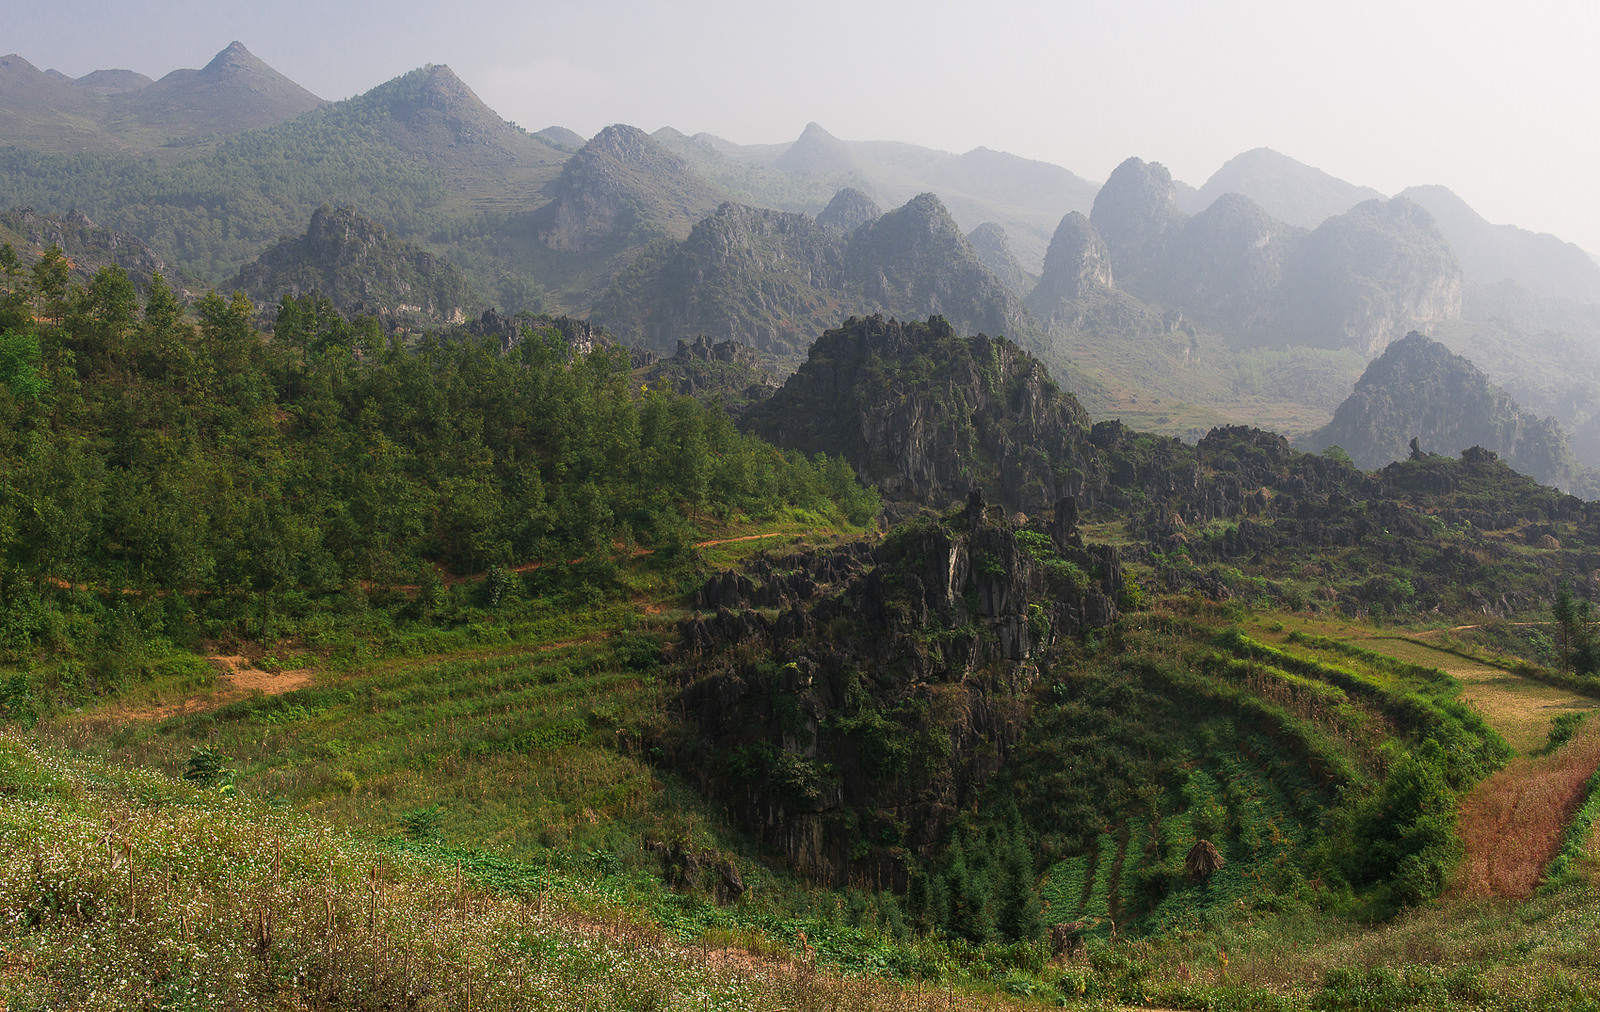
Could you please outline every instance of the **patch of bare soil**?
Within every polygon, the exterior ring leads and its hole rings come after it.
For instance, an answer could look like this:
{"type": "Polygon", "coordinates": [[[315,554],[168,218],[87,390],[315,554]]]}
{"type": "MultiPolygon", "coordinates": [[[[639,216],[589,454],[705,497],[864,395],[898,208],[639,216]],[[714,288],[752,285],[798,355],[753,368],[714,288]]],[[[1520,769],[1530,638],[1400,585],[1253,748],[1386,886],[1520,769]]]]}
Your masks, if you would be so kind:
{"type": "Polygon", "coordinates": [[[309,686],[315,677],[313,669],[298,669],[270,672],[257,667],[243,655],[214,655],[207,658],[217,670],[219,678],[216,686],[176,702],[143,708],[116,710],[115,716],[127,720],[152,721],[211,710],[258,692],[268,695],[277,695],[309,686]]]}

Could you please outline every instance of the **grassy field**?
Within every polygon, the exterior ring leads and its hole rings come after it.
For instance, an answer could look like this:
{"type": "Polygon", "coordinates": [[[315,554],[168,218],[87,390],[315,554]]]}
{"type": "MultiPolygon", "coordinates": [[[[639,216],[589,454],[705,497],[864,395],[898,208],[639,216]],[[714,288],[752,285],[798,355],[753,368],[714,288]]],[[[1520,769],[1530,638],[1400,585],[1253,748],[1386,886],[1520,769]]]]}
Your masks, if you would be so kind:
{"type": "MultiPolygon", "coordinates": [[[[229,645],[216,664],[170,665],[117,697],[0,738],[0,894],[12,916],[0,925],[0,991],[7,1008],[465,1008],[524,1008],[645,1009],[1004,1008],[1048,1005],[1276,1009],[1600,1007],[1600,870],[1590,837],[1600,729],[1587,696],[1441,649],[1431,631],[1161,602],[1059,672],[1057,729],[1107,759],[1165,740],[1162,779],[1076,850],[1037,870],[1047,923],[1074,923],[1077,947],[1054,960],[1045,944],[1006,946],[911,935],[896,897],[813,887],[766,863],[766,854],[650,754],[666,715],[659,646],[685,612],[683,580],[637,557],[610,591],[538,593],[537,574],[497,613],[473,612],[449,629],[397,631],[376,643],[229,645]],[[1338,836],[1325,817],[1380,786],[1396,740],[1468,724],[1474,712],[1511,745],[1509,765],[1461,794],[1463,858],[1444,897],[1375,921],[1361,900],[1302,873],[1338,836]],[[674,840],[738,867],[748,890],[732,904],[667,888],[646,840],[674,840]],[[1184,878],[1182,857],[1198,839],[1211,839],[1227,863],[1207,879],[1184,878]],[[1136,721],[1123,743],[1112,724],[1136,721]]],[[[706,568],[841,537],[797,520],[773,530],[713,530],[698,551],[706,568]]]]}

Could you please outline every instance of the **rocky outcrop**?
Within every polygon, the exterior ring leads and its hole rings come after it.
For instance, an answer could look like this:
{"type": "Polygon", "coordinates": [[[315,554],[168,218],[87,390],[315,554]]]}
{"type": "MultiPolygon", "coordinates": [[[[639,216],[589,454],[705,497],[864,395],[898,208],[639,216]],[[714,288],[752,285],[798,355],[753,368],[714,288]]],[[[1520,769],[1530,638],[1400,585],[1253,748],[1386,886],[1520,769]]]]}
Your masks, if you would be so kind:
{"type": "Polygon", "coordinates": [[[966,507],[942,521],[901,528],[875,548],[859,544],[832,551],[759,558],[744,572],[723,571],[710,579],[696,598],[697,615],[682,624],[676,656],[677,708],[696,728],[695,736],[680,740],[670,760],[801,872],[831,884],[867,880],[883,886],[904,886],[907,859],[929,856],[958,812],[973,801],[1019,741],[1029,708],[1028,691],[1059,641],[1116,619],[1121,574],[1115,548],[1073,548],[1069,559],[1027,543],[975,491],[966,507]],[[1084,578],[1093,566],[1102,579],[1084,578]]]}
{"type": "Polygon", "coordinates": [[[1040,281],[1026,298],[1026,307],[1047,332],[1079,331],[1110,335],[1152,332],[1159,326],[1159,317],[1136,299],[1115,289],[1110,250],[1089,219],[1077,211],[1064,215],[1050,243],[1040,281]]]}
{"type": "MultiPolygon", "coordinates": [[[[592,317],[631,343],[665,353],[680,340],[703,334],[715,341],[739,341],[778,361],[799,359],[816,335],[851,315],[882,313],[915,317],[942,314],[963,331],[1004,334],[1037,341],[1037,330],[1020,301],[984,265],[937,198],[924,194],[897,210],[864,222],[847,235],[803,215],[727,203],[695,226],[687,239],[653,256],[643,256],[616,277],[595,306],[592,317]]],[[[837,220],[849,220],[841,209],[837,220]]]]}
{"type": "Polygon", "coordinates": [[[1037,330],[1018,296],[1009,291],[984,265],[943,204],[932,193],[925,193],[857,230],[850,239],[846,255],[846,268],[852,288],[874,309],[907,317],[942,316],[963,333],[991,333],[1030,343],[1037,340],[1037,330]]]}
{"type": "Polygon", "coordinates": [[[1031,512],[1050,508],[1062,496],[1083,493],[1088,417],[1071,395],[1062,392],[1039,361],[1009,340],[961,336],[942,318],[915,324],[874,317],[852,320],[817,339],[807,359],[781,389],[747,416],[746,424],[769,441],[810,454],[823,452],[848,458],[866,483],[878,485],[886,500],[939,506],[962,499],[974,485],[981,485],[1009,509],[1031,512]]]}
{"type": "Polygon", "coordinates": [[[1368,367],[1349,398],[1337,410],[1331,423],[1302,441],[1309,450],[1338,444],[1359,466],[1371,469],[1412,456],[1412,447],[1454,456],[1471,447],[1492,451],[1512,467],[1550,485],[1571,491],[1578,471],[1564,432],[1554,419],[1539,419],[1521,409],[1504,390],[1494,385],[1470,361],[1415,331],[1393,344],[1368,367]]]}
{"type": "Polygon", "coordinates": [[[764,400],[779,388],[778,380],[764,368],[756,351],[748,345],[733,341],[714,342],[702,334],[692,341],[679,340],[676,353],[669,358],[656,360],[646,365],[638,375],[641,385],[652,390],[664,387],[682,395],[694,397],[706,403],[717,405],[738,419],[749,406],[764,400]]]}
{"type": "Polygon", "coordinates": [[[86,283],[103,267],[115,265],[123,269],[137,288],[146,289],[153,274],[161,273],[169,286],[180,287],[181,281],[173,276],[167,263],[146,243],[135,236],[98,226],[88,216],[76,211],[63,215],[40,214],[27,206],[0,212],[0,241],[10,242],[25,266],[50,246],[60,247],[71,265],[70,276],[75,283],[86,283]]]}
{"type": "Polygon", "coordinates": [[[848,187],[838,191],[816,218],[817,223],[823,227],[842,233],[847,236],[853,234],[857,229],[878,219],[882,214],[882,210],[870,196],[858,189],[848,187]]]}
{"type": "Polygon", "coordinates": [[[1181,225],[1185,217],[1177,205],[1170,172],[1160,163],[1147,163],[1137,158],[1129,158],[1116,168],[1096,196],[1090,220],[1110,252],[1111,267],[1121,288],[1137,297],[1145,298],[1147,277],[1156,269],[1170,237],[1181,225]]]}
{"type": "Polygon", "coordinates": [[[462,323],[482,305],[459,270],[447,260],[406,241],[394,238],[380,225],[349,209],[323,205],[313,214],[305,235],[285,240],[242,269],[226,286],[246,292],[264,311],[271,312],[283,296],[317,294],[327,297],[341,313],[375,316],[388,328],[434,327],[462,323]]]}
{"type": "Polygon", "coordinates": [[[658,261],[644,258],[616,278],[594,308],[592,317],[634,344],[664,352],[674,349],[678,341],[704,335],[715,342],[737,341],[779,358],[797,357],[821,330],[836,323],[846,287],[845,238],[804,215],[724,203],[715,213],[696,224],[687,239],[658,261]]]}

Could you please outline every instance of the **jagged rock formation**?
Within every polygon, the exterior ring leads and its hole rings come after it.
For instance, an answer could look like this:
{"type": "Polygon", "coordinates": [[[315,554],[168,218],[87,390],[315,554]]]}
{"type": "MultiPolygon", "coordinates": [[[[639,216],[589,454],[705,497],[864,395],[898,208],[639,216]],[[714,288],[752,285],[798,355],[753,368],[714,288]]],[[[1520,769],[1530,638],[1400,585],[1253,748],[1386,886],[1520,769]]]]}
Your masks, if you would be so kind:
{"type": "Polygon", "coordinates": [[[877,220],[884,213],[871,197],[854,187],[847,187],[838,191],[823,210],[817,216],[816,220],[819,225],[849,236],[862,226],[877,220]]]}
{"type": "Polygon", "coordinates": [[[1036,332],[1019,297],[1007,290],[982,263],[938,197],[925,193],[858,230],[850,239],[845,264],[852,283],[876,308],[906,316],[938,315],[946,317],[958,330],[1002,334],[1018,340],[1032,340],[1036,332]]]}
{"type": "Polygon", "coordinates": [[[539,240],[553,250],[586,253],[620,241],[639,243],[655,237],[685,238],[694,224],[719,205],[723,197],[714,187],[692,173],[686,163],[634,127],[619,124],[605,128],[567,161],[553,187],[553,200],[533,215],[532,227],[539,240]]]}
{"type": "Polygon", "coordinates": [[[775,359],[796,359],[819,333],[848,316],[878,312],[917,317],[942,313],[959,329],[1033,338],[1036,330],[1019,300],[987,270],[937,199],[926,194],[903,207],[862,224],[847,236],[803,215],[727,204],[695,226],[687,239],[659,258],[643,256],[615,279],[595,307],[593,317],[631,343],[662,351],[695,334],[749,344],[775,359]]]}
{"type": "Polygon", "coordinates": [[[1578,473],[1565,434],[1554,419],[1539,420],[1519,407],[1504,390],[1494,385],[1469,361],[1450,352],[1445,346],[1413,331],[1372,362],[1329,425],[1301,441],[1310,450],[1337,444],[1360,466],[1369,469],[1409,457],[1415,444],[1425,451],[1455,455],[1474,445],[1492,451],[1514,468],[1546,484],[1571,491],[1578,473]]]}
{"type": "Polygon", "coordinates": [[[458,330],[474,337],[497,337],[503,350],[509,350],[522,341],[530,330],[546,330],[555,333],[565,346],[569,357],[586,356],[598,349],[616,348],[616,342],[602,329],[595,327],[588,322],[561,315],[556,316],[523,312],[507,317],[489,308],[477,318],[468,322],[458,330]]]}
{"type": "Polygon", "coordinates": [[[322,206],[313,214],[305,235],[284,240],[242,270],[227,286],[244,291],[267,312],[285,295],[321,294],[343,313],[375,316],[389,328],[436,327],[463,321],[481,305],[459,270],[448,261],[413,244],[391,237],[382,226],[361,216],[352,209],[322,206]]]}
{"type": "Polygon", "coordinates": [[[834,884],[863,880],[903,887],[907,858],[929,857],[958,812],[976,798],[1020,739],[1030,705],[1028,692],[1058,642],[1115,620],[1122,576],[1115,547],[1068,547],[1059,559],[1035,541],[1025,545],[1011,525],[993,515],[976,491],[965,508],[942,521],[902,528],[874,548],[863,544],[778,558],[759,557],[745,572],[725,571],[709,579],[696,598],[697,615],[682,624],[676,657],[677,707],[697,728],[697,735],[674,742],[670,760],[805,875],[834,884]],[[1082,579],[1092,568],[1100,579],[1082,579]]]}
{"type": "Polygon", "coordinates": [[[175,70],[147,86],[110,96],[113,122],[120,120],[172,136],[188,137],[215,133],[232,134],[284,121],[323,104],[322,100],[255,57],[239,42],[235,40],[200,70],[175,70]]]}
{"type": "Polygon", "coordinates": [[[713,342],[702,334],[692,342],[679,339],[676,354],[663,360],[646,351],[648,359],[636,373],[641,385],[653,390],[664,387],[682,395],[693,396],[705,402],[718,404],[737,419],[749,406],[767,398],[780,387],[777,379],[762,366],[758,355],[750,346],[733,341],[713,342]]]}
{"type": "Polygon", "coordinates": [[[852,320],[818,338],[807,359],[776,394],[747,413],[745,424],[776,445],[846,457],[866,483],[878,485],[886,499],[906,504],[944,504],[962,499],[973,486],[982,486],[1008,508],[1030,512],[1047,509],[1064,496],[1083,494],[1088,418],[1076,401],[1058,388],[1042,364],[1009,340],[961,336],[943,319],[904,324],[877,316],[852,320]]]}
{"type": "Polygon", "coordinates": [[[136,287],[142,290],[147,287],[153,274],[160,273],[171,287],[181,288],[183,279],[174,276],[167,263],[146,243],[137,237],[98,226],[84,214],[76,211],[63,216],[36,213],[31,208],[21,207],[0,213],[0,242],[10,242],[24,264],[30,264],[46,249],[52,246],[60,247],[71,264],[70,277],[76,283],[86,283],[103,267],[115,264],[125,270],[136,287]]]}
{"type": "Polygon", "coordinates": [[[1488,222],[1450,190],[1442,186],[1414,186],[1399,194],[1428,210],[1459,259],[1467,281],[1487,286],[1511,280],[1536,296],[1561,298],[1583,303],[1600,303],[1600,265],[1581,249],[1550,234],[1535,233],[1509,225],[1496,225],[1488,222]]]}
{"type": "Polygon", "coordinates": [[[1258,148],[1237,155],[1217,170],[1195,194],[1191,206],[1194,213],[1202,211],[1226,194],[1233,193],[1247,197],[1274,218],[1291,226],[1312,230],[1328,218],[1345,213],[1358,204],[1371,199],[1382,199],[1385,195],[1368,187],[1357,186],[1267,148],[1258,148]]]}
{"type": "Polygon", "coordinates": [[[1024,295],[1032,290],[1039,279],[1025,271],[1013,253],[1008,235],[1003,226],[994,222],[985,222],[967,234],[967,238],[980,260],[995,276],[999,281],[1015,294],[1024,295]]]}

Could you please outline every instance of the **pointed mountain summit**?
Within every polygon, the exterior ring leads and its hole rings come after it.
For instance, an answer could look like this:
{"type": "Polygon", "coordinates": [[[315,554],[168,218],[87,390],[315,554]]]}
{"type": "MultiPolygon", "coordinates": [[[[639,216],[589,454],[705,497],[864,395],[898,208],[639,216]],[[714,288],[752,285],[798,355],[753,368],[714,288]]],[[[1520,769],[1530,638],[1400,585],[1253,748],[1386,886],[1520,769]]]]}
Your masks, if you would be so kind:
{"type": "Polygon", "coordinates": [[[830,134],[814,121],[806,126],[798,139],[773,163],[773,167],[783,171],[819,174],[842,174],[852,172],[856,167],[856,161],[847,145],[830,134]]]}
{"type": "Polygon", "coordinates": [[[1178,206],[1170,172],[1160,163],[1147,163],[1133,156],[1115,168],[1097,195],[1089,218],[1110,251],[1112,265],[1121,287],[1143,298],[1145,278],[1155,267],[1167,238],[1184,222],[1185,216],[1178,206]]]}
{"type": "Polygon", "coordinates": [[[430,64],[376,87],[359,98],[359,104],[369,109],[379,108],[388,117],[390,140],[405,151],[436,151],[451,147],[473,147],[513,152],[518,149],[548,146],[535,140],[507,122],[484,103],[447,65],[430,64]]]}
{"type": "Polygon", "coordinates": [[[1019,296],[1009,291],[983,263],[943,203],[934,194],[924,193],[855,232],[850,240],[845,264],[851,280],[867,298],[903,316],[945,316],[960,332],[1007,336],[1024,344],[1037,343],[1038,333],[1019,296]]]}
{"type": "Polygon", "coordinates": [[[1411,187],[1399,194],[1428,210],[1455,251],[1468,281],[1487,285],[1512,280],[1535,295],[1563,298],[1585,303],[1600,303],[1600,265],[1581,249],[1552,235],[1533,232],[1510,225],[1498,225],[1488,222],[1457,195],[1441,185],[1411,187]]]}
{"type": "Polygon", "coordinates": [[[124,95],[111,96],[117,115],[147,128],[160,130],[174,136],[201,136],[211,134],[232,134],[281,122],[324,104],[322,100],[254,56],[240,42],[234,41],[200,70],[175,70],[150,85],[124,95]]]}
{"type": "Polygon", "coordinates": [[[694,174],[685,161],[635,127],[620,124],[606,127],[567,161],[552,188],[552,201],[533,215],[534,232],[545,245],[557,251],[581,252],[664,236],[682,240],[688,235],[693,225],[720,204],[725,197],[719,188],[694,174]]]}
{"type": "Polygon", "coordinates": [[[1224,194],[1235,193],[1248,197],[1274,217],[1288,224],[1312,230],[1329,218],[1346,212],[1363,201],[1386,196],[1369,187],[1357,186],[1265,147],[1238,154],[1216,171],[1199,190],[1193,201],[1203,210],[1224,194]]]}
{"type": "Polygon", "coordinates": [[[1049,245],[1040,281],[1026,297],[1025,304],[1034,318],[1050,333],[1091,331],[1105,334],[1122,335],[1147,332],[1159,325],[1159,317],[1135,298],[1114,288],[1110,250],[1092,223],[1081,212],[1070,212],[1062,218],[1049,245]]]}

